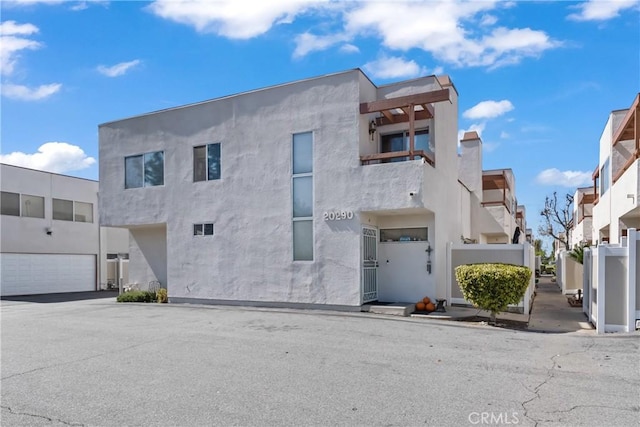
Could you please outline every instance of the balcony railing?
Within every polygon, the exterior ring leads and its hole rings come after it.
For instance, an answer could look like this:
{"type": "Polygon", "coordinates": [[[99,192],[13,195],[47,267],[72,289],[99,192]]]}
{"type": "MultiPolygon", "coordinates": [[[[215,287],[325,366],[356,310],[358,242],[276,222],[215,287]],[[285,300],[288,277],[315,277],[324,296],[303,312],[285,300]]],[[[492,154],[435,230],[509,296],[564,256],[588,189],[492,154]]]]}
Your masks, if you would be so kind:
{"type": "Polygon", "coordinates": [[[396,159],[413,160],[415,157],[422,158],[431,165],[434,166],[435,164],[434,160],[423,150],[414,150],[413,152],[409,151],[402,151],[382,153],[360,156],[360,158],[362,165],[366,165],[372,162],[376,161],[380,163],[384,163],[390,160],[396,159]]]}

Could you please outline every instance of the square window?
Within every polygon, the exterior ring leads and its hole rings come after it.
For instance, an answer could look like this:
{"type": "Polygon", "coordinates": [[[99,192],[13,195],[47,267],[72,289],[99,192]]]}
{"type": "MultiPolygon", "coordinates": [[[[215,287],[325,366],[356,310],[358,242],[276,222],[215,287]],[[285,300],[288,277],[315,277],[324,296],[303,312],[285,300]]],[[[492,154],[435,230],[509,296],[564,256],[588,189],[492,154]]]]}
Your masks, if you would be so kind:
{"type": "Polygon", "coordinates": [[[158,151],[140,155],[125,157],[125,189],[164,185],[164,151],[158,151]]]}
{"type": "Polygon", "coordinates": [[[58,220],[73,221],[73,201],[68,200],[56,199],[52,199],[53,215],[53,220],[58,220]]]}
{"type": "Polygon", "coordinates": [[[5,192],[1,192],[0,207],[0,211],[2,215],[20,216],[20,195],[17,193],[5,192]]]}
{"type": "Polygon", "coordinates": [[[203,224],[194,224],[193,233],[194,236],[200,236],[204,234],[203,231],[203,224]]]}
{"type": "Polygon", "coordinates": [[[89,203],[79,202],[75,202],[75,206],[74,219],[77,222],[82,222],[93,223],[93,204],[89,203]]]}
{"type": "Polygon", "coordinates": [[[44,197],[27,195],[22,195],[22,216],[27,217],[40,218],[44,218],[44,197]]]}

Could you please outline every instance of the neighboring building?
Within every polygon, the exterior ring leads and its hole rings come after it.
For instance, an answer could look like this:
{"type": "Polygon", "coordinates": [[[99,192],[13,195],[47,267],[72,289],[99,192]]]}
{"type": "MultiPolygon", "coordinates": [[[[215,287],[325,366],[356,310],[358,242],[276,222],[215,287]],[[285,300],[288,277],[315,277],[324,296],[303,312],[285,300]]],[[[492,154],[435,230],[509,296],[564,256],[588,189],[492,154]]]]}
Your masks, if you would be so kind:
{"type": "Polygon", "coordinates": [[[98,182],[94,181],[8,165],[0,163],[1,215],[0,291],[2,296],[67,292],[92,291],[98,289],[99,284],[107,281],[107,254],[126,254],[128,250],[128,231],[123,229],[111,229],[100,227],[98,220],[98,182]]]}
{"type": "Polygon", "coordinates": [[[599,242],[620,243],[621,237],[626,236],[628,228],[640,228],[640,170],[640,125],[639,106],[640,94],[638,94],[629,109],[613,111],[610,115],[600,139],[599,164],[593,175],[595,188],[599,189],[595,197],[593,209],[593,240],[599,242]]]}
{"type": "Polygon", "coordinates": [[[518,237],[518,243],[524,241],[525,237],[521,228],[516,234],[516,228],[519,224],[516,220],[517,208],[517,202],[515,188],[515,178],[512,169],[499,169],[495,170],[486,170],[482,172],[482,185],[483,191],[482,204],[494,218],[501,228],[496,232],[485,232],[481,238],[479,243],[512,243],[514,236],[518,237]]]}
{"type": "Polygon", "coordinates": [[[476,216],[496,222],[480,205],[482,194],[480,139],[471,142],[472,161],[464,151],[459,162],[476,164],[468,180],[459,180],[457,147],[458,93],[449,78],[432,76],[376,87],[360,69],[356,69],[106,123],[99,126],[100,152],[100,224],[130,229],[130,281],[143,287],[156,280],[167,288],[171,302],[325,305],[356,309],[369,301],[410,302],[424,297],[447,298],[447,243],[478,239],[483,228],[476,216]]]}
{"type": "Polygon", "coordinates": [[[573,197],[573,212],[572,227],[570,231],[570,239],[569,241],[571,249],[577,246],[591,246],[593,242],[593,232],[592,223],[593,205],[596,195],[596,189],[593,187],[583,187],[577,189],[573,197]]]}

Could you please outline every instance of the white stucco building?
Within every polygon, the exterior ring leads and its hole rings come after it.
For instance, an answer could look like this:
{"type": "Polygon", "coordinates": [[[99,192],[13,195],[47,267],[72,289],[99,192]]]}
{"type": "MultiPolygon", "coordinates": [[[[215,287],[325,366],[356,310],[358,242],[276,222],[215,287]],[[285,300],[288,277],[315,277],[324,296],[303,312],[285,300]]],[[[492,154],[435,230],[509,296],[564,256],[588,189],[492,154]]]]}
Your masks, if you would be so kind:
{"type": "Polygon", "coordinates": [[[1,211],[0,222],[0,288],[2,296],[68,292],[91,291],[98,289],[99,284],[107,281],[107,258],[128,253],[128,230],[99,227],[98,218],[98,181],[89,180],[8,165],[0,164],[1,211]]]}
{"type": "Polygon", "coordinates": [[[423,297],[446,298],[446,243],[479,239],[484,221],[496,222],[480,204],[482,198],[481,141],[466,141],[459,164],[457,149],[458,93],[449,78],[431,76],[378,87],[357,69],[105,123],[99,126],[101,225],[127,228],[131,233],[129,281],[144,286],[155,279],[168,289],[170,302],[189,302],[318,305],[358,309],[369,301],[415,301],[423,297]],[[459,180],[458,167],[474,164],[470,175],[459,180]]]}
{"type": "Polygon", "coordinates": [[[582,247],[589,246],[594,242],[592,221],[593,211],[593,203],[596,197],[597,188],[592,187],[585,187],[577,188],[573,198],[573,225],[570,234],[569,243],[571,248],[578,246],[582,247]]]}
{"type": "Polygon", "coordinates": [[[640,128],[639,107],[640,94],[637,94],[629,109],[613,111],[608,119],[600,139],[599,162],[594,174],[594,187],[599,189],[594,201],[592,224],[594,232],[593,240],[598,242],[621,243],[621,237],[626,236],[626,230],[630,228],[640,228],[640,202],[638,198],[640,194],[640,128]]]}

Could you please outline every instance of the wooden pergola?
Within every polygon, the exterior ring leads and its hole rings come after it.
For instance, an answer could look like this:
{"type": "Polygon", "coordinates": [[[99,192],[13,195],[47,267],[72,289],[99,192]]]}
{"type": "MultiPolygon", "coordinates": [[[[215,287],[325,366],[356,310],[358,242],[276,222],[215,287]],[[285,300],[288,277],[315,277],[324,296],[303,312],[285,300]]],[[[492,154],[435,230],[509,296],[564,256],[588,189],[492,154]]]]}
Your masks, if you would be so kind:
{"type": "Polygon", "coordinates": [[[502,201],[492,201],[482,202],[482,206],[503,205],[511,214],[511,207],[507,202],[506,195],[508,190],[512,192],[509,182],[507,178],[506,170],[504,170],[493,173],[482,174],[482,187],[483,191],[488,190],[502,190],[502,194],[503,196],[502,201]]]}
{"type": "Polygon", "coordinates": [[[431,104],[450,100],[449,88],[445,88],[439,90],[404,96],[361,103],[360,108],[360,114],[380,113],[381,115],[375,119],[374,123],[376,127],[397,123],[409,122],[409,150],[396,152],[382,153],[361,156],[361,160],[362,164],[366,164],[371,161],[380,160],[386,160],[395,158],[408,157],[412,159],[416,156],[420,156],[433,165],[435,159],[431,159],[424,150],[415,150],[415,121],[420,120],[429,119],[434,117],[434,110],[431,104]]]}
{"type": "MultiPolygon", "coordinates": [[[[592,215],[585,214],[585,207],[591,204],[591,205],[595,204],[596,194],[589,192],[591,193],[581,192],[577,202],[577,206],[579,211],[578,218],[578,224],[586,217],[591,217],[592,215]]],[[[594,189],[595,192],[595,186],[594,189]]]]}
{"type": "Polygon", "coordinates": [[[613,176],[612,181],[615,183],[631,165],[636,159],[640,158],[640,92],[636,97],[632,105],[627,112],[620,125],[614,134],[612,141],[612,146],[616,146],[619,142],[632,140],[635,141],[635,149],[631,156],[627,160],[621,169],[613,176]]]}

